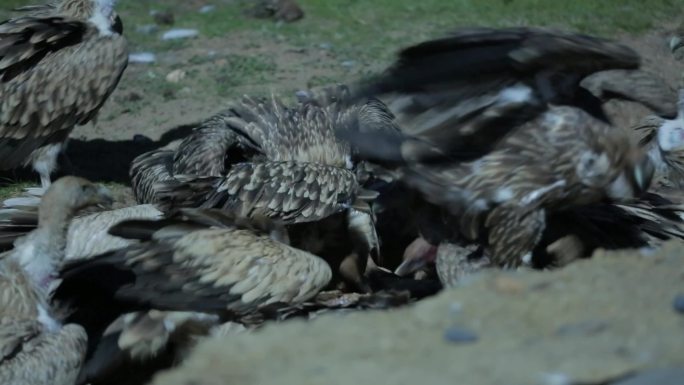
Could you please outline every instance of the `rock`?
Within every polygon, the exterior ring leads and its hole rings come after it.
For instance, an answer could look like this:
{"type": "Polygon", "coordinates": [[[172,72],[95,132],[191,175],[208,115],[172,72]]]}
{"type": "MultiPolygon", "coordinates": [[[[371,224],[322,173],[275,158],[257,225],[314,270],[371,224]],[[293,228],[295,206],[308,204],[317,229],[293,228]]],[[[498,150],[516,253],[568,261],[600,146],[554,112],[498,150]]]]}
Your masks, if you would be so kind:
{"type": "Polygon", "coordinates": [[[136,28],[136,32],[143,34],[152,34],[158,31],[159,27],[155,24],[146,24],[144,25],[139,26],[136,28]]]}
{"type": "Polygon", "coordinates": [[[177,69],[172,71],[166,75],[166,81],[170,82],[171,83],[177,83],[181,82],[185,78],[187,74],[185,70],[179,69],[177,69]]]}
{"type": "Polygon", "coordinates": [[[156,56],[154,53],[148,52],[139,52],[137,53],[133,53],[129,54],[129,63],[154,63],[156,60],[156,56]]]}
{"type": "Polygon", "coordinates": [[[444,334],[444,339],[449,342],[454,343],[472,343],[477,342],[479,338],[477,334],[470,330],[455,326],[447,328],[444,334]]]}
{"type": "Polygon", "coordinates": [[[675,311],[681,314],[684,314],[684,294],[679,294],[674,298],[673,303],[673,307],[675,311]]]}
{"type": "Polygon", "coordinates": [[[167,31],[162,35],[161,40],[170,40],[183,39],[195,37],[199,35],[199,31],[195,29],[172,29],[167,31]]]}
{"type": "Polygon", "coordinates": [[[168,11],[151,11],[151,15],[156,23],[159,25],[173,25],[175,22],[175,18],[174,14],[170,11],[166,10],[168,11]]]}
{"type": "Polygon", "coordinates": [[[331,50],[332,48],[332,44],[327,42],[326,42],[319,44],[319,48],[325,50],[331,50]]]}
{"type": "Polygon", "coordinates": [[[216,7],[213,5],[204,5],[199,9],[199,13],[204,14],[210,13],[214,11],[216,7]]]}
{"type": "Polygon", "coordinates": [[[340,63],[342,66],[348,69],[352,68],[353,67],[357,65],[356,61],[352,60],[345,60],[340,63]]]}
{"type": "Polygon", "coordinates": [[[301,7],[293,0],[262,0],[257,2],[254,6],[244,12],[247,15],[256,18],[271,18],[278,21],[289,23],[299,20],[304,17],[304,13],[301,7]]]}

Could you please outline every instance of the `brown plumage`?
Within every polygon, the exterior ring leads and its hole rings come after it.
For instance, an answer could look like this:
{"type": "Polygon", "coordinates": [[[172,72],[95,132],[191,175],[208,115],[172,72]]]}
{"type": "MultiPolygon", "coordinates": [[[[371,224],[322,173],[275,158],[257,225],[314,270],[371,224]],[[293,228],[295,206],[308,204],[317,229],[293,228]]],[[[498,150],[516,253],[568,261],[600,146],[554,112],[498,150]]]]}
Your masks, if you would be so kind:
{"type": "Polygon", "coordinates": [[[100,332],[120,313],[149,309],[208,312],[227,317],[252,311],[258,307],[278,302],[293,302],[302,301],[314,295],[327,284],[331,276],[330,268],[324,261],[313,255],[271,239],[268,234],[274,228],[229,216],[215,210],[187,210],[182,210],[174,217],[159,221],[126,221],[114,227],[111,233],[128,238],[137,239],[142,242],[83,261],[71,262],[60,272],[63,281],[55,295],[61,299],[72,299],[78,309],[73,319],[81,319],[80,323],[92,326],[94,332],[101,328],[100,332]],[[94,319],[86,318],[92,316],[94,311],[97,315],[94,319]],[[101,315],[109,313],[113,318],[101,315]]]}
{"type": "Polygon", "coordinates": [[[334,214],[347,212],[355,227],[349,230],[357,234],[359,266],[362,272],[369,256],[377,255],[377,234],[360,232],[374,230],[369,203],[377,194],[362,188],[351,147],[336,136],[336,128],[353,125],[364,132],[385,131],[396,131],[391,114],[380,101],[370,98],[359,102],[353,101],[346,86],[330,87],[290,108],[277,98],[257,99],[246,97],[205,122],[175,150],[172,165],[172,179],[163,180],[168,153],[159,152],[138,157],[131,170],[136,195],[155,202],[161,202],[164,209],[180,207],[220,208],[239,216],[250,217],[264,216],[275,219],[284,224],[314,222],[334,214]]]}
{"type": "Polygon", "coordinates": [[[111,203],[111,196],[108,191],[80,178],[65,177],[58,180],[48,189],[41,204],[38,228],[25,237],[18,240],[15,249],[0,256],[0,381],[4,384],[42,384],[73,385],[85,357],[87,338],[83,327],[73,324],[63,326],[55,317],[49,303],[50,292],[54,287],[59,265],[63,261],[68,224],[79,209],[93,205],[111,203]]]}
{"type": "Polygon", "coordinates": [[[50,174],[55,168],[57,156],[74,126],[84,124],[94,119],[100,108],[115,88],[127,64],[128,58],[126,41],[121,34],[122,29],[120,20],[112,8],[113,0],[63,0],[55,5],[24,9],[35,12],[0,23],[0,169],[10,169],[29,164],[40,174],[42,186],[46,188],[50,182],[50,174]]]}
{"type": "Polygon", "coordinates": [[[461,233],[474,242],[484,236],[492,249],[492,257],[496,263],[517,265],[534,249],[544,229],[547,212],[574,206],[596,202],[606,198],[629,199],[645,190],[650,182],[649,168],[651,164],[634,145],[625,131],[613,128],[591,117],[581,110],[568,107],[553,107],[539,118],[521,127],[507,137],[490,153],[475,161],[434,167],[418,164],[407,169],[405,180],[420,191],[428,201],[446,207],[459,218],[461,233]]]}

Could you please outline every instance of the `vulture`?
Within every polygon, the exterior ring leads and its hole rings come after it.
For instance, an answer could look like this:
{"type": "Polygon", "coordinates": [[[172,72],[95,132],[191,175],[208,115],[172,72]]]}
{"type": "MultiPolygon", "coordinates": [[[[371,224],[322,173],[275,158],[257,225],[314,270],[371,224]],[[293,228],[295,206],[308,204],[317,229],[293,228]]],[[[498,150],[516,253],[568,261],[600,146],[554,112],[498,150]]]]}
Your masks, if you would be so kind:
{"type": "Polygon", "coordinates": [[[0,255],[0,382],[4,384],[61,385],[73,385],[84,361],[87,347],[87,334],[81,326],[71,323],[63,323],[56,311],[50,304],[50,297],[55,285],[59,267],[64,257],[68,224],[78,210],[89,206],[111,204],[112,198],[107,190],[78,177],[66,177],[56,180],[46,192],[41,203],[37,229],[18,239],[13,250],[0,255]]]}
{"type": "Polygon", "coordinates": [[[622,77],[616,72],[600,75],[603,71],[638,71],[641,59],[633,50],[620,44],[595,37],[536,28],[478,28],[459,31],[446,38],[429,41],[403,50],[395,64],[356,93],[361,97],[395,93],[400,95],[393,104],[401,127],[411,126],[411,133],[343,131],[339,133],[356,145],[362,158],[399,167],[402,181],[416,190],[430,203],[447,210],[452,214],[463,241],[487,244],[493,264],[501,266],[516,266],[532,262],[532,252],[541,240],[550,215],[558,211],[605,201],[622,202],[638,197],[649,188],[654,167],[648,156],[631,138],[627,131],[613,127],[602,107],[603,99],[617,97],[642,102],[664,117],[674,117],[677,113],[676,103],[658,103],[673,97],[673,91],[653,76],[637,72],[622,77]]]}
{"type": "Polygon", "coordinates": [[[674,119],[664,119],[657,116],[647,116],[641,123],[634,128],[644,133],[641,143],[648,150],[648,155],[656,166],[656,178],[657,184],[665,187],[681,189],[684,188],[684,90],[681,90],[679,95],[678,112],[678,116],[674,119]]]}
{"type": "Polygon", "coordinates": [[[127,43],[123,36],[121,20],[113,8],[114,0],[62,0],[50,5],[21,8],[26,14],[0,23],[0,169],[7,170],[29,165],[40,175],[42,189],[47,188],[51,182],[50,175],[55,170],[58,156],[62,150],[72,129],[77,125],[83,125],[93,120],[104,103],[116,87],[128,63],[127,43]]]}
{"type": "MultiPolygon", "coordinates": [[[[614,250],[619,249],[646,249],[660,246],[663,242],[673,239],[684,239],[684,207],[679,203],[673,202],[655,193],[649,192],[636,201],[621,203],[596,203],[550,213],[547,217],[546,227],[540,241],[532,252],[532,266],[538,268],[560,267],[580,258],[588,258],[598,249],[614,250]]],[[[445,237],[434,242],[437,246],[433,245],[422,237],[417,237],[406,250],[404,261],[396,270],[396,274],[403,276],[425,269],[435,268],[440,281],[445,287],[452,287],[461,283],[467,275],[491,265],[490,251],[475,243],[464,244],[457,239],[445,237]]]]}
{"type": "Polygon", "coordinates": [[[380,100],[371,97],[352,103],[350,92],[346,86],[330,87],[294,106],[287,106],[278,98],[258,99],[247,96],[208,120],[182,141],[176,150],[158,150],[136,157],[130,169],[136,196],[141,203],[159,203],[164,210],[183,207],[218,208],[242,217],[266,216],[286,225],[314,223],[335,214],[345,215],[358,261],[354,270],[364,271],[367,260],[378,256],[378,241],[374,229],[370,205],[377,193],[364,188],[353,148],[336,136],[336,127],[354,127],[363,131],[397,131],[391,114],[380,100]]]}
{"type": "Polygon", "coordinates": [[[312,298],[330,281],[332,274],[327,263],[313,254],[291,247],[276,240],[279,227],[269,220],[261,218],[238,218],[216,209],[181,209],[159,220],[128,220],[121,222],[110,229],[110,234],[136,241],[128,246],[99,255],[66,263],[60,271],[61,282],[52,299],[55,303],[73,310],[66,321],[84,325],[89,337],[88,364],[78,383],[97,382],[98,376],[116,364],[109,361],[121,357],[110,349],[125,350],[129,359],[135,360],[153,356],[162,351],[167,343],[177,335],[170,327],[197,327],[206,330],[220,321],[237,320],[268,307],[296,304],[312,298]],[[115,319],[129,312],[121,321],[125,324],[102,336],[115,319]],[[177,312],[190,312],[184,315],[177,312]]]}

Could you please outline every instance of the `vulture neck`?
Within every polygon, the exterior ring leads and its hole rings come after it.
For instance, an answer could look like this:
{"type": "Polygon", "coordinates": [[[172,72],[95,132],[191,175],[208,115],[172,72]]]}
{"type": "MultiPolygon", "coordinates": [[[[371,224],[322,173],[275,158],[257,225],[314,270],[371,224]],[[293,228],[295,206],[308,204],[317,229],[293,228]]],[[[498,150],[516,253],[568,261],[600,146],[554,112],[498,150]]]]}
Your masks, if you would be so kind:
{"type": "Polygon", "coordinates": [[[38,227],[24,238],[17,241],[13,255],[37,287],[47,290],[55,276],[60,264],[64,258],[66,249],[69,224],[74,215],[73,210],[57,202],[51,203],[45,200],[40,205],[38,227]]]}

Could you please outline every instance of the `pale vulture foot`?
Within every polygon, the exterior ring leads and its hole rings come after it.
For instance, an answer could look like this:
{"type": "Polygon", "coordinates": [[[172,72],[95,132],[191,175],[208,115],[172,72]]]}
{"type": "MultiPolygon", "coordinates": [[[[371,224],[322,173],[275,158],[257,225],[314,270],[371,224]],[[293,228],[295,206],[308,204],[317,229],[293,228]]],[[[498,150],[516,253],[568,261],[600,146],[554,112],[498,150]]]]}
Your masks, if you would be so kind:
{"type": "Polygon", "coordinates": [[[32,153],[30,158],[33,169],[39,174],[41,182],[41,186],[45,191],[51,185],[51,174],[56,170],[58,157],[64,147],[62,143],[57,143],[55,144],[50,144],[39,148],[32,153]]]}

